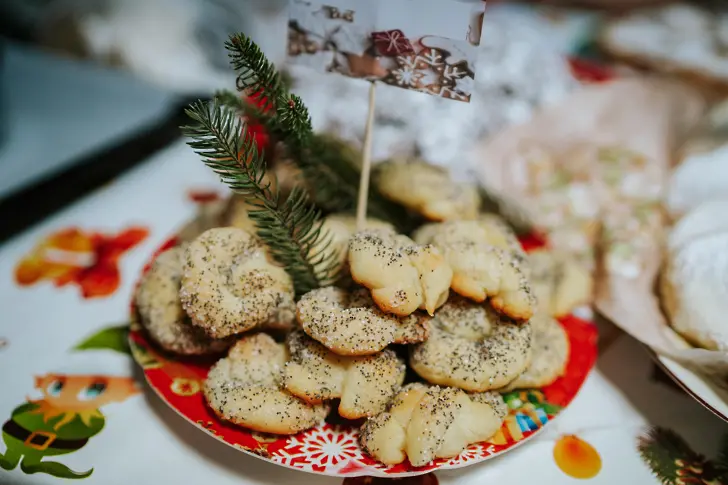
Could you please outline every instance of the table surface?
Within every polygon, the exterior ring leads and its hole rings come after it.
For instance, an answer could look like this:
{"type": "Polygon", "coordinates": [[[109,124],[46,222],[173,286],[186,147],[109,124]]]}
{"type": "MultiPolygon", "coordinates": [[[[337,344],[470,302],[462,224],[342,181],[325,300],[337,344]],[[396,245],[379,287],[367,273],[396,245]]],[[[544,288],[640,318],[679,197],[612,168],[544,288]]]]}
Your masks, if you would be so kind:
{"type": "MultiPolygon", "coordinates": [[[[36,376],[59,375],[80,379],[79,375],[122,376],[139,380],[140,372],[128,354],[108,349],[73,350],[85,339],[106,328],[127,323],[129,302],[135,280],[155,249],[197,211],[197,205],[189,196],[190,191],[209,190],[225,192],[213,175],[181,141],[77,203],[0,247],[0,309],[0,366],[4,391],[0,395],[0,416],[4,421],[21,403],[41,397],[36,376]],[[74,227],[77,240],[104,241],[107,249],[129,227],[145,228],[149,233],[129,250],[98,251],[89,259],[82,248],[74,253],[80,270],[59,287],[62,276],[42,266],[35,278],[20,285],[15,280],[16,269],[33,264],[33,254],[64,246],[60,239],[48,240],[49,236],[74,227]],[[83,297],[84,292],[100,296],[83,297]],[[118,288],[113,284],[118,273],[118,288]]],[[[659,426],[674,430],[699,452],[715,457],[720,439],[728,434],[728,425],[707,411],[658,373],[645,348],[612,327],[603,326],[599,362],[572,405],[534,439],[502,457],[461,470],[435,473],[440,483],[474,484],[503,478],[514,484],[538,478],[546,483],[569,483],[575,481],[556,465],[553,455],[554,446],[563,436],[575,435],[594,447],[601,458],[602,468],[591,481],[598,483],[658,483],[637,451],[637,440],[648,427],[659,426]]],[[[228,483],[341,483],[341,479],[315,476],[274,466],[221,444],[184,421],[141,383],[142,392],[102,406],[106,427],[78,451],[52,458],[76,471],[94,470],[87,482],[108,485],[135,483],[160,483],[197,484],[209,479],[220,485],[228,483]]],[[[17,484],[55,483],[58,479],[46,474],[25,474],[19,467],[10,472],[0,470],[0,483],[17,484]]],[[[8,456],[7,436],[0,452],[8,456]]]]}
{"type": "Polygon", "coordinates": [[[0,46],[5,56],[0,74],[0,150],[0,198],[66,169],[85,155],[113,143],[131,133],[137,132],[167,116],[178,100],[178,96],[124,72],[100,66],[91,62],[59,57],[36,48],[4,40],[0,46]]]}
{"type": "MultiPolygon", "coordinates": [[[[86,482],[104,485],[174,483],[179,485],[204,483],[227,484],[342,484],[342,479],[317,476],[285,469],[262,461],[218,442],[189,424],[168,407],[144,384],[139,368],[114,337],[128,321],[129,303],[136,279],[156,248],[195,214],[199,205],[190,198],[190,191],[225,190],[183,142],[178,142],[119,178],[0,246],[0,368],[1,372],[0,423],[4,423],[20,405],[41,399],[43,390],[55,377],[64,376],[69,387],[93,376],[111,377],[109,387],[117,390],[134,380],[141,392],[116,392],[114,402],[99,404],[106,426],[78,450],[52,457],[42,452],[30,454],[80,472],[94,469],[86,482]],[[52,266],[37,263],[50,257],[73,262],[52,266]]],[[[638,442],[650,428],[670,429],[683,438],[694,451],[715,458],[721,441],[728,435],[728,425],[702,407],[661,374],[643,346],[608,324],[600,324],[600,355],[596,366],[574,402],[535,438],[503,456],[460,470],[435,473],[441,484],[525,483],[538,481],[551,484],[577,483],[573,468],[582,458],[576,450],[571,469],[561,470],[554,458],[554,447],[572,435],[594,447],[602,465],[590,482],[608,484],[640,484],[659,483],[638,451],[638,442]]],[[[0,484],[60,484],[60,479],[44,473],[27,474],[20,465],[9,472],[0,468],[0,484]]],[[[5,434],[0,449],[0,465],[24,449],[5,434]]],[[[572,43],[582,27],[563,27],[564,43],[572,43]]],[[[38,157],[37,146],[27,145],[28,152],[21,153],[26,164],[38,157]]],[[[52,135],[56,123],[47,122],[45,133],[52,135]]],[[[4,147],[4,157],[14,146],[4,147]]]]}

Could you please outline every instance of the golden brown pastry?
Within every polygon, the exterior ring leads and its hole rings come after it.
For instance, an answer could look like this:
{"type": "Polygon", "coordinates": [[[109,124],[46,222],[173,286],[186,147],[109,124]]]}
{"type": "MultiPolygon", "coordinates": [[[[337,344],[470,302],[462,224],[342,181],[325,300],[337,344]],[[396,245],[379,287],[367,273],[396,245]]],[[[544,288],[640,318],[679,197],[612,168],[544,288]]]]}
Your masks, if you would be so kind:
{"type": "Polygon", "coordinates": [[[354,281],[370,289],[374,301],[381,310],[400,316],[408,316],[419,308],[431,314],[446,301],[452,278],[452,271],[440,251],[432,245],[418,245],[405,236],[384,230],[365,230],[355,234],[350,241],[348,258],[352,277],[354,281]]]}
{"type": "Polygon", "coordinates": [[[210,337],[220,338],[247,331],[253,328],[275,322],[282,324],[292,321],[295,315],[294,290],[290,276],[281,268],[269,261],[263,244],[248,232],[237,227],[209,229],[189,244],[185,253],[180,292],[182,305],[194,324],[203,329],[210,337]]]}
{"type": "Polygon", "coordinates": [[[568,315],[579,306],[590,302],[593,290],[593,279],[588,269],[567,253],[559,251],[546,249],[529,252],[528,257],[529,279],[538,303],[539,310],[555,317],[568,315]]]}
{"type": "Polygon", "coordinates": [[[363,449],[377,460],[388,465],[401,464],[407,457],[413,466],[424,466],[436,458],[446,458],[456,456],[471,444],[487,440],[498,431],[507,413],[507,408],[500,394],[492,392],[468,394],[461,390],[453,388],[430,387],[420,383],[414,383],[406,386],[397,394],[387,411],[367,420],[360,430],[360,441],[363,449]]]}
{"type": "Polygon", "coordinates": [[[153,340],[165,350],[182,355],[203,355],[219,353],[228,348],[233,342],[229,339],[212,339],[199,327],[192,325],[180,302],[179,293],[185,247],[173,247],[157,256],[148,272],[143,276],[135,294],[135,302],[143,326],[153,340]]]}
{"type": "Polygon", "coordinates": [[[284,387],[292,394],[311,404],[321,403],[333,399],[340,399],[338,410],[340,416],[349,419],[356,419],[371,416],[382,412],[403,382],[405,375],[405,363],[397,357],[393,351],[388,349],[374,355],[359,357],[343,357],[333,353],[300,331],[295,331],[288,335],[287,342],[291,357],[284,370],[284,387]]]}
{"type": "Polygon", "coordinates": [[[430,335],[426,341],[412,347],[409,362],[412,369],[430,383],[446,386],[452,386],[475,392],[501,388],[511,382],[525,370],[531,361],[532,330],[530,322],[518,323],[498,314],[488,307],[459,297],[452,297],[435,315],[430,322],[430,335]]]}
{"type": "Polygon", "coordinates": [[[362,288],[356,289],[350,292],[336,287],[326,287],[310,291],[301,297],[297,305],[297,319],[303,330],[311,337],[335,353],[341,355],[371,355],[379,352],[391,343],[404,344],[421,342],[425,340],[428,334],[427,317],[420,314],[413,314],[406,317],[399,317],[385,313],[375,306],[367,290],[362,288]]]}
{"type": "Polygon", "coordinates": [[[534,313],[536,301],[525,273],[526,269],[523,263],[525,256],[515,236],[506,225],[495,216],[487,216],[471,221],[453,221],[422,227],[414,236],[416,241],[421,244],[431,244],[440,250],[452,269],[453,273],[451,288],[457,293],[477,302],[484,302],[488,297],[493,308],[515,319],[528,320],[534,313]]]}
{"type": "Polygon", "coordinates": [[[322,422],[328,413],[328,408],[326,404],[311,405],[295,397],[281,389],[280,376],[288,357],[285,345],[277,343],[269,336],[262,333],[242,337],[231,349],[228,356],[220,360],[211,368],[204,386],[204,395],[212,411],[223,420],[261,432],[277,434],[294,434],[316,426],[322,422]]]}
{"type": "Polygon", "coordinates": [[[551,384],[565,373],[570,351],[568,337],[562,326],[550,316],[538,313],[531,321],[533,331],[532,342],[532,353],[531,362],[522,374],[500,391],[504,392],[516,389],[528,389],[544,387],[551,384]]]}
{"type": "MultiPolygon", "coordinates": [[[[331,214],[325,218],[320,231],[321,236],[314,246],[311,255],[312,260],[318,257],[337,252],[337,259],[336,272],[340,272],[347,262],[349,244],[349,240],[356,231],[356,216],[348,214],[331,214]]],[[[389,223],[373,218],[366,218],[365,229],[379,229],[394,232],[394,227],[389,223]]],[[[323,260],[317,266],[318,273],[322,273],[329,265],[329,260],[323,260]]]]}
{"type": "Polygon", "coordinates": [[[454,182],[446,169],[418,161],[406,163],[392,162],[384,162],[378,165],[373,173],[373,181],[384,196],[433,221],[440,221],[466,219],[473,219],[477,217],[480,205],[480,198],[476,187],[471,184],[454,182]]]}

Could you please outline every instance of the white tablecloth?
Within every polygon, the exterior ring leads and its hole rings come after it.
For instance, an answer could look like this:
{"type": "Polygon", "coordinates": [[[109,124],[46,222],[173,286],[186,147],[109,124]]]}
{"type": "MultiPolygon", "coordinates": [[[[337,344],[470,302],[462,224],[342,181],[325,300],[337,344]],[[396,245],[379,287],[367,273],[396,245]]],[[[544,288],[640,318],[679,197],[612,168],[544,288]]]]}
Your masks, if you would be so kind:
{"type": "MultiPolygon", "coordinates": [[[[141,383],[140,372],[129,355],[109,349],[74,351],[76,345],[99,330],[127,323],[130,296],[136,277],[154,250],[195,213],[196,207],[187,194],[190,189],[222,189],[211,173],[181,141],[119,179],[0,247],[0,423],[7,421],[15,407],[41,396],[33,376],[87,374],[135,377],[143,391],[100,408],[107,421],[103,430],[75,452],[47,458],[77,471],[94,470],[87,482],[105,485],[173,483],[177,485],[207,483],[224,484],[341,484],[342,479],[317,476],[284,469],[244,454],[217,441],[187,423],[141,383]],[[149,235],[140,243],[119,257],[120,285],[110,296],[83,299],[79,286],[73,283],[58,288],[48,279],[20,287],[13,276],[18,263],[47,235],[75,226],[83,233],[101,232],[113,236],[131,226],[148,227],[149,235]]],[[[501,479],[509,483],[569,483],[578,481],[561,471],[552,457],[555,443],[564,435],[575,435],[596,448],[603,465],[591,482],[614,485],[658,483],[637,451],[637,439],[647,426],[661,426],[674,430],[700,452],[715,457],[721,436],[728,434],[728,426],[671,384],[653,379],[654,365],[645,349],[625,335],[614,336],[615,329],[604,327],[602,350],[597,365],[574,402],[537,437],[502,457],[461,470],[435,473],[440,483],[474,484],[493,483],[501,479]]],[[[0,484],[28,484],[59,483],[59,479],[43,473],[25,474],[19,467],[9,472],[0,469],[0,484]]],[[[0,443],[0,453],[7,454],[6,445],[0,443]]]]}

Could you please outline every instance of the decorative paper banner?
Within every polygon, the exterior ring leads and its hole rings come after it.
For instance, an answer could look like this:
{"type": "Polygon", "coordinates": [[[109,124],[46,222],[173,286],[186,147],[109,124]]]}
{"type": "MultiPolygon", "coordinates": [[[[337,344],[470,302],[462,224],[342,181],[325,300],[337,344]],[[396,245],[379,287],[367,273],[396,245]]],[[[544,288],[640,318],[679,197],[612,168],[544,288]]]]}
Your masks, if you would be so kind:
{"type": "Polygon", "coordinates": [[[477,56],[485,5],[485,1],[448,0],[326,0],[326,4],[305,0],[291,0],[288,36],[288,55],[291,62],[307,65],[317,70],[383,82],[392,85],[469,103],[473,88],[477,56]]]}

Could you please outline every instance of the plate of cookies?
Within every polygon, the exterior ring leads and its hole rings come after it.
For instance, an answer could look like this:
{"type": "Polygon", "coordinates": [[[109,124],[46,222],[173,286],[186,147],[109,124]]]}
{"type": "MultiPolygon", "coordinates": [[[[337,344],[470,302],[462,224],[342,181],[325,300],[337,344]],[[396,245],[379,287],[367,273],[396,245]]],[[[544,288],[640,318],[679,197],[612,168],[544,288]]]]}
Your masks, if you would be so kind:
{"type": "MultiPolygon", "coordinates": [[[[392,200],[400,194],[411,194],[399,202],[424,214],[431,220],[405,236],[387,222],[367,218],[364,230],[357,230],[355,216],[335,213],[325,217],[322,228],[335,252],[341,279],[298,294],[287,271],[275,262],[265,244],[256,236],[239,196],[231,197],[220,221],[193,237],[173,238],[160,248],[143,272],[132,303],[131,348],[151,389],[193,426],[240,451],[288,468],[332,476],[405,477],[475,464],[505,453],[535,436],[573,400],[596,362],[597,327],[566,312],[562,280],[578,286],[578,275],[553,279],[543,267],[558,265],[558,258],[539,257],[541,270],[532,269],[524,246],[502,218],[477,211],[477,195],[438,174],[407,166],[408,174],[421,173],[435,188],[419,196],[417,190],[392,191],[392,200]],[[451,217],[466,214],[466,221],[451,217]]],[[[389,167],[388,181],[401,177],[397,167],[389,167]]],[[[424,186],[423,180],[411,175],[404,182],[424,186]]]]}

